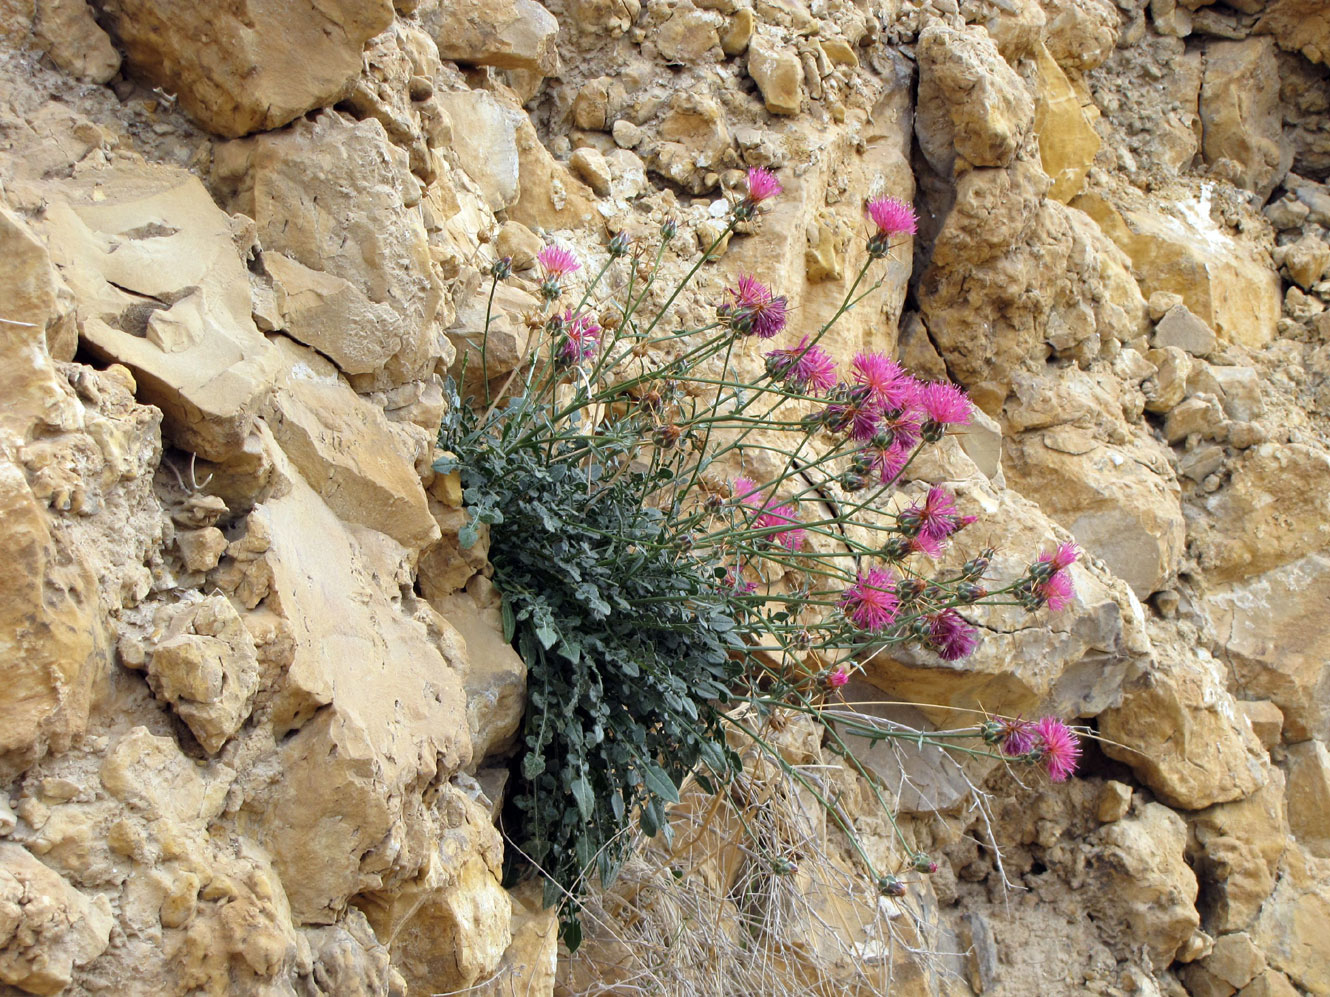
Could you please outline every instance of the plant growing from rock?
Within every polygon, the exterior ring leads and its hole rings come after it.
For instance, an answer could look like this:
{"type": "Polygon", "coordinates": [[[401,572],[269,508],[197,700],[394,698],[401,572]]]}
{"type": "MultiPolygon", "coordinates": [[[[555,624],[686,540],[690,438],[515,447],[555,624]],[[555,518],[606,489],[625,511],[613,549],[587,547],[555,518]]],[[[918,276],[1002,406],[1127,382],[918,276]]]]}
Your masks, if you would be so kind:
{"type": "MultiPolygon", "coordinates": [[[[979,726],[927,733],[895,727],[837,702],[837,690],[877,652],[907,643],[954,661],[973,652],[979,631],[967,616],[980,603],[1060,608],[1072,598],[1068,568],[1078,553],[1070,544],[1040,556],[1021,577],[995,588],[985,581],[993,551],[981,550],[951,569],[945,556],[971,522],[944,487],[933,487],[909,504],[893,500],[916,454],[970,421],[970,401],[951,383],[921,383],[883,353],[861,352],[841,371],[821,343],[836,321],[875,288],[869,273],[916,224],[910,206],[890,196],[868,201],[868,256],[829,322],[780,345],[791,319],[786,300],[753,276],[742,276],[717,300],[713,321],[694,329],[669,326],[672,305],[719,244],[781,190],[773,174],[753,168],[722,232],[657,308],[648,307],[675,224],[667,221],[651,251],[615,236],[603,267],[578,289],[579,260],[566,248],[549,245],[538,256],[543,312],[529,361],[496,385],[479,375],[466,399],[452,381],[437,471],[460,473],[471,520],[458,535],[463,547],[477,543],[481,524],[491,524],[490,557],[506,634],[528,666],[528,707],[505,818],[510,876],[537,869],[545,875],[545,903],[559,903],[565,942],[574,950],[582,939],[577,905],[593,874],[608,886],[629,854],[634,822],[648,835],[671,834],[668,809],[689,777],[707,793],[727,794],[744,767],[737,745],[754,745],[816,799],[887,895],[901,889],[894,872],[876,868],[831,797],[768,743],[760,721],[782,710],[813,718],[827,747],[865,780],[889,819],[893,812],[879,779],[850,749],[850,736],[920,741],[964,753],[1045,766],[1053,780],[1065,779],[1076,766],[1077,738],[1060,720],[993,719],[979,726]]],[[[920,874],[937,867],[901,836],[906,865],[920,874]]],[[[507,259],[492,265],[493,288],[512,273],[507,259]]]]}

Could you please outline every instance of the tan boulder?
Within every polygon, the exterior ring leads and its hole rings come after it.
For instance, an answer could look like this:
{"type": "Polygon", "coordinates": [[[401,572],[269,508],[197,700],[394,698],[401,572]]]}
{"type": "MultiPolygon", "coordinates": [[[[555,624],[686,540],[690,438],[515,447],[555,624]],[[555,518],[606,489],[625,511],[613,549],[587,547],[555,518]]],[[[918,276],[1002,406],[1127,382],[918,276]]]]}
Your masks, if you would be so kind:
{"type": "Polygon", "coordinates": [[[155,641],[147,662],[148,681],[157,697],[170,704],[209,754],[216,754],[248,717],[263,674],[252,638],[231,602],[216,594],[171,614],[160,640],[155,641]]]}
{"type": "Polygon", "coordinates": [[[545,908],[542,902],[541,884],[528,880],[509,893],[512,900],[511,943],[504,953],[493,980],[480,987],[476,997],[508,997],[512,993],[539,995],[553,992],[559,953],[557,911],[552,908],[545,908]]]}
{"type": "Polygon", "coordinates": [[[1176,572],[1185,546],[1185,526],[1180,503],[1180,489],[1160,445],[1147,435],[1132,433],[1112,442],[1097,438],[1093,431],[1071,425],[1060,425],[1005,438],[1002,459],[1009,486],[1036,500],[1045,513],[1070,532],[1087,551],[1098,557],[1143,600],[1167,583],[1176,572]]]}
{"type": "Polygon", "coordinates": [[[139,397],[163,410],[167,435],[176,446],[211,460],[222,460],[239,450],[250,431],[256,406],[269,389],[276,369],[275,353],[252,322],[250,290],[245,265],[234,245],[230,223],[195,176],[173,167],[126,164],[87,173],[54,189],[42,226],[54,261],[76,296],[81,338],[95,357],[125,365],[136,375],[139,397]]]}
{"type": "Polygon", "coordinates": [[[1093,102],[1083,105],[1082,100],[1046,47],[1041,43],[1035,50],[1036,81],[1034,127],[1038,137],[1041,165],[1052,181],[1048,196],[1067,204],[1082,190],[1086,175],[1102,143],[1092,123],[1098,114],[1093,102]]]}
{"type": "Polygon", "coordinates": [[[520,184],[515,202],[507,206],[506,219],[523,223],[530,228],[551,231],[580,228],[589,225],[593,216],[594,195],[590,187],[575,177],[565,165],[554,158],[542,142],[529,118],[520,110],[515,136],[520,184]]]}
{"type": "Polygon", "coordinates": [[[1209,216],[1208,194],[1195,200],[1177,203],[1175,212],[1163,213],[1142,204],[1116,204],[1099,191],[1078,196],[1073,205],[1090,215],[1110,238],[1128,254],[1147,298],[1160,290],[1179,294],[1188,308],[1224,340],[1255,348],[1274,338],[1276,324],[1282,313],[1280,282],[1264,253],[1237,241],[1214,225],[1209,216]]]}
{"type": "Polygon", "coordinates": [[[288,368],[262,410],[273,436],[305,480],[344,522],[360,524],[387,534],[408,550],[417,551],[438,540],[438,528],[431,516],[421,479],[414,466],[414,455],[406,451],[379,408],[356,395],[327,360],[312,351],[284,341],[278,345],[288,368]]]}
{"type": "Polygon", "coordinates": [[[1276,260],[1282,255],[1281,264],[1291,278],[1305,290],[1310,290],[1321,278],[1330,267],[1330,244],[1313,233],[1308,233],[1295,243],[1286,247],[1276,250],[1276,260]]]}
{"type": "Polygon", "coordinates": [[[5,302],[0,319],[0,332],[18,341],[27,337],[22,330],[35,328],[44,334],[46,350],[54,359],[69,360],[73,358],[77,345],[77,332],[72,312],[73,304],[69,291],[63,285],[46,248],[23,220],[0,203],[0,299],[5,302]]]}
{"type": "Polygon", "coordinates": [[[933,167],[946,175],[951,174],[951,151],[976,167],[1006,167],[1013,162],[1034,122],[1035,106],[1021,79],[1003,59],[990,35],[978,26],[957,30],[938,20],[931,21],[919,35],[917,50],[920,78],[920,89],[917,130],[921,130],[921,144],[933,167]]]}
{"type": "Polygon", "coordinates": [[[285,620],[293,640],[292,660],[273,697],[268,718],[276,742],[262,762],[244,771],[242,826],[271,853],[298,923],[333,923],[353,894],[391,888],[418,876],[430,862],[439,819],[422,794],[427,785],[463,767],[471,756],[460,675],[448,664],[422,624],[404,612],[402,593],[412,578],[404,551],[383,534],[342,525],[268,437],[266,443],[278,488],[249,515],[226,560],[212,575],[213,583],[226,594],[262,600],[285,620]]]}
{"type": "Polygon", "coordinates": [[[419,876],[397,890],[369,894],[359,900],[375,932],[392,953],[393,962],[406,981],[409,994],[430,994],[466,990],[494,973],[511,942],[512,901],[499,884],[502,859],[502,841],[485,808],[454,785],[444,783],[435,806],[440,820],[440,834],[419,876]]]}
{"type": "Polygon", "coordinates": [[[367,375],[357,386],[369,389],[419,379],[431,369],[438,354],[438,315],[442,292],[430,260],[428,241],[415,196],[418,188],[408,169],[406,152],[392,144],[378,120],[351,122],[336,112],[325,112],[312,121],[305,119],[282,132],[220,145],[214,158],[212,182],[230,208],[254,219],[262,247],[290,258],[307,271],[283,264],[274,268],[294,281],[290,333],[338,362],[348,374],[367,375]],[[308,271],[325,272],[332,280],[315,279],[308,271]]]}
{"type": "Polygon", "coordinates": [[[1280,100],[1280,76],[1272,39],[1253,37],[1237,41],[1214,41],[1206,44],[1204,76],[1200,99],[1200,113],[1203,125],[1202,151],[1208,164],[1224,159],[1235,161],[1241,171],[1234,181],[1254,193],[1262,204],[1287,173],[1293,158],[1293,149],[1283,132],[1283,118],[1280,100]]]}
{"type": "Polygon", "coordinates": [[[1147,803],[1124,819],[1102,826],[1090,840],[1096,852],[1091,868],[1100,888],[1087,895],[1085,903],[1094,917],[1101,938],[1132,947],[1141,945],[1156,971],[1167,966],[1201,923],[1195,905],[1198,889],[1196,879],[1185,860],[1186,826],[1180,817],[1159,803],[1147,803]]]}
{"type": "Polygon", "coordinates": [[[491,210],[498,211],[513,204],[519,196],[519,163],[517,134],[524,115],[486,90],[435,93],[435,99],[453,121],[461,125],[454,128],[451,152],[460,167],[478,186],[491,210]]]}
{"type": "Polygon", "coordinates": [[[798,56],[764,33],[760,32],[753,35],[747,49],[748,73],[757,84],[767,110],[772,114],[795,115],[800,111],[803,92],[804,72],[798,56]]]}
{"type": "Polygon", "coordinates": [[[1287,788],[1286,793],[1289,827],[1301,847],[1306,851],[1320,858],[1330,858],[1330,755],[1322,741],[1310,740],[1287,746],[1286,753],[1287,788]]]}
{"type": "Polygon", "coordinates": [[[1283,869],[1273,892],[1263,907],[1251,932],[1252,939],[1264,953],[1270,966],[1282,972],[1300,989],[1317,997],[1330,994],[1330,892],[1326,888],[1325,864],[1304,854],[1296,847],[1291,847],[1286,854],[1283,869]]]}
{"type": "Polygon", "coordinates": [[[1249,928],[1274,887],[1281,858],[1287,845],[1288,835],[1283,772],[1275,768],[1266,784],[1245,799],[1213,806],[1186,816],[1191,832],[1192,864],[1203,887],[1203,907],[1207,923],[1213,930],[1224,932],[1249,928]]]}
{"type": "Polygon", "coordinates": [[[53,995],[63,992],[72,979],[74,968],[91,962],[106,950],[115,920],[107,899],[99,895],[93,901],[18,844],[0,841],[0,930],[0,984],[31,994],[53,995]]]}
{"type": "Polygon", "coordinates": [[[1286,975],[1276,970],[1266,970],[1240,991],[1239,997],[1298,997],[1298,992],[1289,981],[1286,975]]]}
{"type": "Polygon", "coordinates": [[[1226,689],[1224,668],[1201,648],[1174,647],[1157,642],[1155,667],[1123,687],[1123,704],[1099,715],[1104,753],[1131,766],[1138,776],[1165,802],[1174,807],[1193,810],[1246,797],[1264,785],[1268,777],[1267,756],[1226,689]]]}
{"type": "Polygon", "coordinates": [[[513,746],[524,712],[527,669],[524,662],[504,639],[498,603],[479,605],[469,592],[459,592],[451,595],[432,599],[430,604],[464,639],[468,665],[464,683],[467,705],[468,724],[473,748],[473,765],[479,765],[488,755],[505,751],[513,746]]]}
{"type": "Polygon", "coordinates": [[[1189,543],[1194,546],[1196,558],[1213,583],[1231,582],[1265,572],[1330,546],[1330,453],[1304,444],[1277,445],[1265,443],[1247,449],[1232,462],[1229,486],[1201,500],[1202,514],[1194,515],[1189,525],[1189,543]]]}
{"type": "Polygon", "coordinates": [[[120,69],[121,58],[104,31],[97,24],[85,0],[37,0],[33,33],[37,42],[60,69],[80,79],[99,84],[108,83],[120,69]]]}
{"type": "Polygon", "coordinates": [[[1299,52],[1312,62],[1330,66],[1330,11],[1317,0],[1270,0],[1256,26],[1256,32],[1271,34],[1282,48],[1299,52]]]}
{"type": "Polygon", "coordinates": [[[329,2],[265,2],[248,6],[244,18],[226,6],[174,4],[168,0],[108,0],[100,5],[103,21],[124,53],[130,71],[179,98],[180,105],[209,131],[228,138],[281,127],[311,110],[330,105],[345,96],[361,71],[361,53],[365,42],[392,24],[393,10],[390,0],[333,0],[329,2]]]}
{"type": "Polygon", "coordinates": [[[689,66],[714,60],[708,56],[721,45],[719,29],[723,23],[721,17],[713,11],[700,10],[687,0],[683,0],[673,8],[673,12],[651,35],[661,57],[669,64],[689,66]]]}
{"type": "Polygon", "coordinates": [[[1270,700],[1279,711],[1284,740],[1293,741],[1330,737],[1330,671],[1325,667],[1330,658],[1330,640],[1324,624],[1330,609],[1330,559],[1322,554],[1312,554],[1254,577],[1214,587],[1206,597],[1205,606],[1222,641],[1222,655],[1233,669],[1237,687],[1244,696],[1270,700]]]}
{"type": "Polygon", "coordinates": [[[1109,0],[1045,0],[1047,19],[1044,34],[1044,43],[1053,58],[1064,70],[1084,72],[1101,66],[1113,52],[1118,40],[1120,15],[1109,0]]]}
{"type": "Polygon", "coordinates": [[[560,67],[556,41],[559,26],[554,16],[534,0],[464,0],[457,2],[450,1],[425,11],[421,19],[422,26],[436,43],[441,58],[473,65],[495,66],[502,69],[530,71],[543,76],[555,75],[560,67]]]}

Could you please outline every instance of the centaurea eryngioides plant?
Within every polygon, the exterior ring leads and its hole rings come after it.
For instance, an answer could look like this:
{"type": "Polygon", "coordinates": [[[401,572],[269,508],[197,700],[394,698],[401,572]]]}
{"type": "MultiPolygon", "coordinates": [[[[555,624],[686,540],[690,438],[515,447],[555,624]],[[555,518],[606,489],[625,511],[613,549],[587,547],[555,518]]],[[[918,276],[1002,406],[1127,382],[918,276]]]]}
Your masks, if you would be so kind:
{"type": "MultiPolygon", "coordinates": [[[[867,257],[831,318],[817,328],[801,329],[787,301],[754,276],[742,275],[716,301],[713,321],[692,329],[667,326],[672,305],[716,248],[782,190],[773,173],[752,168],[721,234],[674,288],[657,288],[663,254],[678,228],[668,221],[651,249],[615,236],[603,267],[575,286],[582,264],[569,249],[551,245],[538,255],[542,306],[527,360],[495,391],[483,375],[484,397],[461,398],[454,383],[436,470],[460,474],[470,521],[458,536],[464,547],[476,543],[481,522],[492,525],[489,552],[505,633],[528,666],[528,706],[504,817],[511,875],[538,868],[546,877],[546,903],[560,903],[564,937],[572,949],[581,940],[577,901],[595,874],[608,886],[631,849],[630,827],[670,835],[669,807],[688,778],[709,793],[725,794],[744,765],[734,743],[767,746],[759,719],[781,710],[812,717],[823,729],[824,744],[866,781],[890,820],[889,792],[850,747],[859,738],[909,737],[966,754],[1042,766],[1055,782],[1068,778],[1078,761],[1077,734],[1058,720],[993,719],[966,729],[926,733],[893,729],[838,702],[840,691],[873,655],[908,644],[952,661],[972,653],[980,634],[968,615],[982,602],[1059,610],[1071,599],[1071,544],[1039,557],[1021,578],[989,588],[992,550],[981,550],[950,571],[943,556],[974,519],[959,512],[953,494],[939,485],[893,512],[890,499],[918,454],[971,421],[971,402],[952,384],[921,382],[886,354],[862,350],[840,371],[825,342],[830,328],[873,289],[869,274],[917,225],[909,204],[886,196],[867,202],[867,257]]],[[[817,801],[848,838],[871,879],[896,889],[895,873],[876,868],[827,790],[769,749],[768,756],[817,801]]],[[[936,866],[900,837],[909,868],[924,872],[936,866]]],[[[491,269],[495,285],[512,274],[506,259],[491,269]]]]}

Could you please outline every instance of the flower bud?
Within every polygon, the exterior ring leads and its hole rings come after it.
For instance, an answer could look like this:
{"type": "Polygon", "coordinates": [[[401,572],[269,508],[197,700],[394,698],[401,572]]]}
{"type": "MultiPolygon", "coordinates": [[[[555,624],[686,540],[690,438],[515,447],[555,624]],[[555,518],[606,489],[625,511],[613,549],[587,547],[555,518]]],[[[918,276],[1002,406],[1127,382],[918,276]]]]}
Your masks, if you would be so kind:
{"type": "Polygon", "coordinates": [[[905,886],[898,878],[893,875],[888,874],[880,877],[877,882],[879,892],[882,896],[895,897],[900,897],[905,895],[907,891],[905,886]]]}
{"type": "Polygon", "coordinates": [[[619,231],[610,240],[608,244],[608,251],[611,258],[617,258],[626,254],[629,250],[631,246],[631,237],[625,232],[619,231]]]}
{"type": "Polygon", "coordinates": [[[917,871],[922,873],[929,874],[935,873],[938,868],[937,863],[929,858],[926,854],[919,852],[914,855],[912,861],[913,868],[917,871]]]}
{"type": "Polygon", "coordinates": [[[985,597],[988,593],[984,587],[970,582],[962,582],[957,585],[956,592],[957,598],[963,603],[968,604],[972,604],[985,597]]]}
{"type": "Polygon", "coordinates": [[[491,273],[494,279],[501,281],[508,279],[512,274],[512,257],[505,256],[494,261],[491,267],[491,273]]]}
{"type": "Polygon", "coordinates": [[[678,228],[678,221],[673,217],[668,217],[662,224],[660,228],[661,237],[664,242],[668,242],[674,238],[677,234],[678,228]]]}

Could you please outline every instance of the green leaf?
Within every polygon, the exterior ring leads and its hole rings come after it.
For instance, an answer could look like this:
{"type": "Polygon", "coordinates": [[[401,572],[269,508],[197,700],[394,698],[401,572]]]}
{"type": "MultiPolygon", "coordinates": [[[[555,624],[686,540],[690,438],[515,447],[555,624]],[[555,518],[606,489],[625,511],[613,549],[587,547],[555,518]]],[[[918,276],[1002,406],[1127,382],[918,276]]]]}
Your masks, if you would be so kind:
{"type": "Polygon", "coordinates": [[[478,528],[472,523],[467,523],[458,532],[458,545],[464,549],[468,549],[474,546],[477,542],[479,538],[478,528]]]}
{"type": "Polygon", "coordinates": [[[652,763],[647,763],[642,766],[643,775],[647,788],[658,797],[672,803],[680,802],[677,787],[667,774],[658,766],[652,763]]]}
{"type": "Polygon", "coordinates": [[[659,830],[659,826],[655,809],[649,805],[645,805],[641,810],[639,817],[639,822],[644,833],[649,837],[655,837],[659,830]]]}
{"type": "Polygon", "coordinates": [[[594,800],[592,787],[584,772],[578,774],[571,783],[569,788],[577,804],[579,812],[583,820],[590,820],[594,810],[594,800]]]}
{"type": "Polygon", "coordinates": [[[513,610],[510,602],[506,597],[502,600],[501,607],[501,616],[503,631],[503,635],[505,643],[511,643],[516,629],[516,622],[513,610]]]}
{"type": "Polygon", "coordinates": [[[521,769],[523,777],[529,781],[534,779],[546,770],[546,765],[545,758],[540,754],[533,752],[529,752],[523,757],[521,769]]]}

